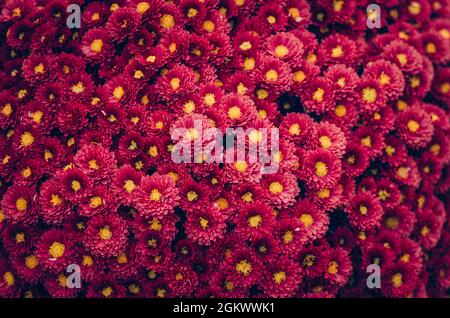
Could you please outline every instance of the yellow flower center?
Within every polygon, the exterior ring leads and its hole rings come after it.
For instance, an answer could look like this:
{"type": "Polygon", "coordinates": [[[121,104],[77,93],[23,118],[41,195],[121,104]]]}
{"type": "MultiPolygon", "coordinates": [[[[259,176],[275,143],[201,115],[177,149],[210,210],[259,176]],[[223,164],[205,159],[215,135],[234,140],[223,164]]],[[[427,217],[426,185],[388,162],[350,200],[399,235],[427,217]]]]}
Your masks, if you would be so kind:
{"type": "Polygon", "coordinates": [[[94,209],[97,208],[102,205],[103,201],[101,197],[97,196],[95,196],[90,199],[89,207],[94,208],[94,209]]]}
{"type": "Polygon", "coordinates": [[[430,151],[436,156],[438,156],[440,152],[440,145],[438,144],[434,144],[430,147],[430,151]]]}
{"type": "Polygon", "coordinates": [[[274,280],[276,284],[280,284],[284,281],[286,280],[286,273],[282,271],[280,271],[273,274],[273,280],[274,280]]]}
{"type": "Polygon", "coordinates": [[[81,188],[81,183],[79,181],[75,180],[73,180],[71,184],[71,189],[72,187],[73,191],[78,192],[81,188]]]}
{"type": "Polygon", "coordinates": [[[16,234],[15,237],[16,243],[21,243],[25,242],[25,234],[21,232],[20,232],[16,234]]]}
{"type": "Polygon", "coordinates": [[[362,205],[359,207],[359,212],[363,215],[367,215],[368,211],[368,208],[366,206],[362,205]]]}
{"type": "Polygon", "coordinates": [[[111,297],[112,293],[113,293],[113,289],[109,286],[105,288],[101,291],[101,293],[102,295],[107,298],[111,297]]]}
{"type": "Polygon", "coordinates": [[[321,143],[322,148],[327,149],[329,149],[330,148],[332,144],[331,139],[327,136],[321,136],[319,139],[320,145],[321,143]]]}
{"type": "Polygon", "coordinates": [[[394,287],[397,288],[401,287],[403,284],[402,278],[402,274],[401,273],[397,273],[393,275],[391,280],[394,287]]]}
{"type": "Polygon", "coordinates": [[[93,265],[93,260],[90,256],[84,255],[86,256],[83,256],[82,260],[82,264],[83,266],[87,266],[88,267],[93,265]]]}
{"type": "Polygon", "coordinates": [[[316,258],[314,255],[309,254],[307,255],[306,255],[303,261],[303,265],[309,267],[313,266],[316,258]]]}
{"type": "Polygon", "coordinates": [[[361,139],[361,144],[366,147],[371,147],[372,145],[372,141],[370,136],[367,136],[361,139]]]}
{"type": "Polygon", "coordinates": [[[419,123],[417,121],[413,120],[409,120],[407,124],[407,127],[410,132],[417,132],[417,131],[420,127],[419,123]]]}
{"type": "Polygon", "coordinates": [[[338,58],[342,57],[344,53],[342,48],[343,47],[339,45],[332,49],[331,57],[332,56],[334,58],[338,58]]]}
{"type": "Polygon", "coordinates": [[[143,14],[150,8],[150,4],[147,2],[139,2],[137,6],[137,10],[136,10],[139,14],[143,14]]]}
{"type": "Polygon", "coordinates": [[[376,89],[369,87],[367,87],[363,89],[362,93],[362,97],[365,102],[372,103],[376,101],[377,97],[377,93],[376,89]]]}
{"type": "Polygon", "coordinates": [[[114,89],[113,94],[113,96],[117,99],[119,100],[120,99],[124,96],[125,93],[123,88],[122,86],[118,86],[114,89]]]}
{"type": "Polygon", "coordinates": [[[112,232],[111,232],[109,227],[107,226],[103,226],[99,231],[99,235],[102,240],[109,240],[112,236],[112,232]]]}
{"type": "Polygon", "coordinates": [[[275,70],[271,69],[272,70],[267,71],[265,75],[266,80],[270,82],[274,82],[278,80],[278,74],[275,70]]]}
{"type": "Polygon", "coordinates": [[[34,67],[34,72],[37,74],[43,74],[45,70],[43,63],[40,63],[34,67]]]}
{"type": "Polygon", "coordinates": [[[388,217],[386,220],[386,226],[391,229],[396,229],[398,227],[399,223],[399,219],[396,217],[388,217]]]}
{"type": "Polygon", "coordinates": [[[16,209],[21,212],[26,211],[27,207],[28,204],[26,199],[22,197],[21,197],[16,200],[16,209]]]}
{"type": "Polygon", "coordinates": [[[340,117],[344,117],[346,115],[347,111],[346,107],[343,105],[338,105],[337,107],[336,105],[335,112],[336,116],[340,117]]]}
{"type": "Polygon", "coordinates": [[[413,3],[412,1],[408,7],[408,11],[413,15],[418,15],[421,11],[421,6],[419,2],[413,1],[413,3]]]}
{"type": "Polygon", "coordinates": [[[246,260],[242,260],[236,264],[236,272],[245,276],[247,276],[251,273],[252,269],[252,267],[251,263],[246,260]]]}
{"type": "Polygon", "coordinates": [[[35,269],[38,264],[38,260],[36,256],[34,255],[30,255],[25,258],[25,264],[28,269],[35,269]]]}
{"type": "Polygon", "coordinates": [[[244,194],[241,197],[241,198],[243,201],[248,203],[253,201],[253,194],[250,192],[248,192],[244,194]]]}
{"type": "Polygon", "coordinates": [[[256,215],[248,218],[248,223],[251,227],[256,228],[260,227],[262,220],[261,216],[260,215],[256,215]]]}
{"type": "Polygon", "coordinates": [[[209,221],[206,219],[202,217],[200,217],[199,222],[202,229],[204,230],[208,227],[209,221]]]}
{"type": "Polygon", "coordinates": [[[150,195],[150,200],[155,201],[159,201],[161,198],[161,194],[159,190],[155,188],[156,189],[152,189],[150,195]]]}
{"type": "Polygon", "coordinates": [[[198,194],[194,191],[189,191],[187,194],[187,198],[189,202],[191,202],[197,199],[198,198],[198,194]]]}
{"type": "Polygon", "coordinates": [[[117,257],[117,263],[121,264],[125,264],[128,263],[128,259],[126,255],[126,253],[122,252],[124,253],[120,253],[117,257]]]}
{"type": "Polygon", "coordinates": [[[95,39],[91,44],[91,51],[98,53],[102,51],[103,43],[104,42],[100,39],[95,39]]]}
{"type": "Polygon", "coordinates": [[[29,132],[24,132],[21,136],[21,146],[25,147],[29,146],[34,143],[34,136],[29,132]]]}
{"type": "Polygon", "coordinates": [[[296,71],[295,73],[294,71],[293,78],[294,82],[300,83],[304,81],[305,77],[305,73],[302,71],[296,71]]]}
{"type": "Polygon", "coordinates": [[[313,223],[313,219],[311,215],[309,214],[303,214],[300,216],[300,220],[303,225],[307,228],[309,228],[313,223]]]}
{"type": "Polygon", "coordinates": [[[327,175],[328,173],[328,168],[326,164],[324,162],[318,161],[315,165],[316,175],[320,177],[323,177],[327,175]]]}
{"type": "Polygon", "coordinates": [[[188,114],[194,112],[195,108],[195,103],[191,100],[190,100],[185,103],[184,103],[183,107],[183,111],[188,114]]]}
{"type": "Polygon", "coordinates": [[[317,192],[317,196],[321,199],[325,199],[330,197],[331,191],[330,193],[330,189],[324,188],[326,189],[323,189],[317,192]]]}
{"type": "Polygon", "coordinates": [[[432,54],[436,53],[437,50],[435,44],[431,42],[429,44],[428,42],[425,49],[428,54],[432,54]]]}
{"type": "Polygon", "coordinates": [[[379,79],[379,83],[384,86],[385,85],[386,85],[390,83],[390,77],[383,72],[383,74],[382,72],[379,79]]]}
{"type": "Polygon", "coordinates": [[[403,179],[407,179],[409,175],[409,172],[410,168],[404,167],[400,167],[397,169],[397,173],[396,173],[399,178],[403,179]]]}
{"type": "Polygon", "coordinates": [[[48,253],[49,251],[50,256],[55,259],[59,258],[64,254],[65,250],[65,245],[59,242],[53,242],[50,247],[48,253]]]}
{"type": "Polygon", "coordinates": [[[187,17],[191,18],[196,16],[198,14],[198,10],[194,8],[189,8],[187,13],[187,17]]]}
{"type": "Polygon", "coordinates": [[[268,15],[267,20],[270,24],[272,24],[276,23],[276,18],[273,16],[269,16],[268,15]]]}
{"type": "Polygon", "coordinates": [[[71,89],[72,89],[72,92],[77,93],[77,94],[83,92],[85,88],[84,87],[83,83],[81,82],[77,82],[79,83],[74,84],[71,89]]]}
{"type": "Polygon", "coordinates": [[[416,87],[420,86],[421,82],[419,77],[417,76],[412,76],[409,80],[410,86],[413,88],[418,88],[416,87]]]}
{"type": "Polygon", "coordinates": [[[52,194],[51,197],[50,201],[53,206],[58,206],[62,204],[62,200],[59,195],[55,194],[52,194]]]}
{"type": "Polygon", "coordinates": [[[240,108],[238,106],[234,106],[230,108],[229,107],[228,114],[229,118],[235,120],[241,118],[242,114],[240,108]]]}
{"type": "Polygon", "coordinates": [[[271,183],[270,183],[269,187],[269,191],[274,194],[278,194],[282,192],[283,191],[283,187],[282,184],[276,181],[271,183]]]}
{"type": "Polygon", "coordinates": [[[170,82],[171,88],[174,90],[178,90],[180,86],[180,79],[175,77],[176,78],[172,78],[170,82]]]}
{"type": "Polygon", "coordinates": [[[333,275],[337,274],[338,273],[338,269],[339,267],[337,262],[335,261],[331,261],[328,268],[328,273],[332,274],[333,275]]]}
{"type": "Polygon", "coordinates": [[[97,161],[94,159],[92,159],[88,161],[88,165],[90,169],[96,170],[100,169],[99,168],[97,161]]]}
{"type": "Polygon", "coordinates": [[[289,50],[286,46],[282,45],[279,45],[275,47],[275,51],[274,52],[276,57],[281,58],[285,57],[288,53],[289,55],[289,50]]]}
{"type": "Polygon", "coordinates": [[[205,20],[203,24],[203,29],[208,32],[210,33],[214,31],[215,30],[215,26],[213,22],[210,20],[205,20]]]}
{"type": "Polygon", "coordinates": [[[4,281],[8,287],[13,286],[15,281],[15,279],[12,273],[10,272],[5,272],[3,276],[4,281]]]}
{"type": "Polygon", "coordinates": [[[318,102],[322,102],[324,97],[324,93],[325,93],[324,89],[320,88],[319,88],[314,92],[313,96],[313,100],[317,101],[318,102]]]}
{"type": "Polygon", "coordinates": [[[1,111],[1,112],[4,116],[8,117],[12,114],[13,110],[11,105],[12,104],[9,103],[5,104],[1,111]]]}
{"type": "Polygon", "coordinates": [[[283,236],[283,241],[286,245],[287,244],[293,241],[294,237],[294,235],[292,231],[286,231],[283,236]]]}
{"type": "Polygon", "coordinates": [[[163,14],[163,15],[160,19],[160,25],[165,28],[169,28],[167,29],[173,28],[175,24],[175,20],[173,16],[169,14],[163,14]]]}
{"type": "Polygon", "coordinates": [[[402,53],[398,54],[397,53],[396,57],[401,66],[405,66],[408,62],[407,55],[402,53]]]}

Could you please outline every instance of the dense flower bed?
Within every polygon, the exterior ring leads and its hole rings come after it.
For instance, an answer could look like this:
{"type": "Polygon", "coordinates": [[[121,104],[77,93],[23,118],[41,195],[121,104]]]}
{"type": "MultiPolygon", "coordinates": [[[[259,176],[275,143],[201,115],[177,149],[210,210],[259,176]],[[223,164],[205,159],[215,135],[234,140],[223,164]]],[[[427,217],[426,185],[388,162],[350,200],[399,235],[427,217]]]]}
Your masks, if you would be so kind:
{"type": "Polygon", "coordinates": [[[450,29],[449,0],[379,0],[381,28],[367,28],[366,7],[372,2],[351,0],[285,1],[242,0],[147,0],[71,1],[82,5],[81,29],[69,29],[66,24],[68,0],[0,0],[0,297],[8,297],[364,297],[444,296],[450,287],[449,176],[450,29]],[[192,129],[194,120],[223,131],[230,127],[280,128],[279,172],[262,175],[259,163],[178,164],[171,161],[172,128],[192,129]],[[368,289],[366,267],[372,263],[381,267],[381,289],[368,289]],[[80,265],[83,288],[68,288],[67,265],[80,265]]]}

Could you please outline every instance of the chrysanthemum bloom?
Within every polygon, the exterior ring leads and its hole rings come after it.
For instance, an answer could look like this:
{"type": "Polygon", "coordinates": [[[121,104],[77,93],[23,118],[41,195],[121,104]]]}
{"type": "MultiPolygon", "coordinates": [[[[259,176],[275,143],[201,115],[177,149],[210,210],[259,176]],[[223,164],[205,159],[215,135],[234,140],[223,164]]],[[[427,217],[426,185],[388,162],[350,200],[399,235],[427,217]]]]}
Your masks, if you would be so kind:
{"type": "Polygon", "coordinates": [[[124,220],[118,216],[113,214],[106,216],[98,216],[91,218],[88,222],[84,237],[82,238],[84,246],[94,255],[103,257],[112,256],[117,256],[125,247],[127,243],[127,239],[128,231],[127,226],[124,220]]]}
{"type": "Polygon", "coordinates": [[[314,149],[324,149],[329,151],[335,154],[338,158],[342,156],[345,150],[346,146],[346,138],[344,133],[335,125],[328,122],[324,121],[316,125],[315,133],[311,139],[312,140],[308,140],[308,146],[314,149]]]}
{"type": "Polygon", "coordinates": [[[289,212],[295,217],[298,218],[305,230],[306,235],[310,240],[314,240],[324,236],[328,228],[329,222],[329,218],[325,211],[319,208],[316,204],[312,202],[307,199],[299,200],[289,212]]]}
{"type": "Polygon", "coordinates": [[[379,243],[369,242],[366,241],[361,247],[362,255],[362,265],[361,263],[362,268],[367,268],[370,264],[374,264],[379,266],[384,270],[392,265],[395,260],[395,251],[379,243]]]}
{"type": "Polygon", "coordinates": [[[434,129],[430,116],[423,110],[418,107],[411,107],[397,115],[396,125],[399,134],[402,139],[406,144],[412,148],[420,148],[425,146],[431,139],[433,135],[434,129]]]}
{"type": "Polygon", "coordinates": [[[71,202],[77,202],[82,199],[89,195],[92,189],[92,181],[85,175],[81,169],[68,166],[70,167],[63,171],[57,176],[59,180],[61,189],[61,193],[71,202]]]}
{"type": "Polygon", "coordinates": [[[61,192],[60,185],[56,179],[49,179],[42,184],[40,188],[39,204],[40,208],[39,213],[45,222],[49,224],[56,225],[62,224],[67,215],[71,213],[71,206],[67,199],[61,192]]]}
{"type": "Polygon", "coordinates": [[[416,49],[400,40],[395,40],[386,46],[381,56],[386,59],[394,63],[399,67],[401,71],[410,74],[419,71],[422,65],[422,57],[416,49]]]}
{"type": "Polygon", "coordinates": [[[140,22],[140,16],[137,12],[130,8],[120,8],[114,11],[108,19],[108,21],[105,26],[111,35],[113,40],[119,42],[123,41],[127,37],[132,36],[137,30],[139,26],[140,22]]]}
{"type": "Polygon", "coordinates": [[[6,261],[2,258],[0,261],[0,274],[2,279],[0,281],[0,295],[5,298],[9,298],[18,297],[19,293],[19,288],[20,288],[17,275],[13,269],[12,269],[11,265],[6,263],[6,261]]]}
{"type": "Polygon", "coordinates": [[[395,231],[402,235],[410,235],[413,229],[415,220],[414,214],[406,207],[402,206],[398,206],[392,209],[387,209],[383,217],[381,224],[386,230],[390,230],[395,231]]]}
{"type": "Polygon", "coordinates": [[[86,145],[79,150],[75,156],[74,159],[75,162],[86,175],[94,181],[99,181],[106,180],[111,177],[111,172],[115,169],[116,163],[115,159],[112,153],[108,152],[102,145],[86,145]]]}
{"type": "Polygon", "coordinates": [[[262,277],[262,265],[260,261],[256,256],[254,252],[244,247],[235,250],[233,255],[224,262],[223,267],[224,272],[227,274],[227,280],[236,286],[249,287],[256,283],[258,283],[262,277]]]}
{"type": "Polygon", "coordinates": [[[414,288],[416,282],[417,276],[411,266],[406,264],[400,263],[396,263],[383,271],[382,278],[386,283],[382,285],[382,292],[384,296],[389,297],[405,297],[409,296],[412,292],[414,288]]]}
{"type": "Polygon", "coordinates": [[[327,37],[322,41],[318,51],[319,59],[325,64],[338,64],[353,65],[355,61],[358,57],[359,53],[355,42],[349,38],[340,34],[336,33],[327,37]]]}
{"type": "Polygon", "coordinates": [[[287,138],[293,142],[298,145],[302,145],[304,141],[310,138],[310,137],[314,132],[315,127],[313,119],[306,114],[290,113],[283,117],[280,126],[280,133],[282,137],[287,138]]]}
{"type": "Polygon", "coordinates": [[[302,161],[301,174],[303,179],[311,186],[317,188],[330,187],[336,184],[341,175],[341,161],[331,152],[324,149],[316,149],[318,150],[306,151],[303,156],[302,161]]]}
{"type": "Polygon", "coordinates": [[[57,273],[66,269],[68,265],[73,263],[77,252],[75,242],[62,230],[53,229],[44,233],[37,245],[36,254],[40,263],[44,269],[48,270],[54,273],[57,273]]]}
{"type": "Polygon", "coordinates": [[[261,181],[261,186],[262,192],[266,202],[270,205],[278,208],[287,207],[291,206],[294,202],[296,197],[300,191],[297,184],[297,178],[291,173],[286,172],[282,174],[278,173],[278,174],[265,175],[261,181]]]}
{"type": "Polygon", "coordinates": [[[356,100],[360,105],[362,112],[372,113],[382,108],[386,103],[387,99],[384,88],[379,84],[377,80],[372,79],[368,78],[366,79],[362,78],[358,84],[356,90],[356,100]]]}
{"type": "Polygon", "coordinates": [[[282,91],[289,91],[292,84],[293,80],[290,68],[288,64],[279,59],[274,57],[265,56],[262,57],[258,68],[254,74],[255,81],[257,81],[263,89],[265,89],[269,91],[276,96],[282,91]]]}
{"type": "Polygon", "coordinates": [[[227,274],[223,272],[217,271],[212,274],[211,280],[211,290],[213,294],[219,297],[223,297],[242,298],[248,296],[247,288],[239,286],[234,285],[232,282],[227,279],[227,274]]]}
{"type": "Polygon", "coordinates": [[[343,248],[337,247],[339,248],[332,249],[328,257],[329,259],[329,263],[325,273],[325,278],[329,280],[333,284],[340,286],[344,286],[347,282],[348,279],[352,273],[352,264],[350,256],[348,252],[343,248]]]}
{"type": "Polygon", "coordinates": [[[300,250],[296,258],[299,263],[303,273],[304,277],[312,278],[316,278],[324,274],[329,264],[329,256],[327,251],[324,246],[309,246],[300,250]]]}
{"type": "Polygon", "coordinates": [[[303,43],[294,35],[290,33],[278,33],[278,34],[268,37],[266,41],[266,49],[268,53],[277,58],[290,64],[290,65],[294,66],[303,54],[303,43]]]}
{"type": "Polygon", "coordinates": [[[443,220],[436,215],[429,209],[417,213],[416,229],[417,227],[416,234],[418,242],[426,249],[433,248],[437,243],[440,236],[442,232],[443,224],[443,220]]]}
{"type": "Polygon", "coordinates": [[[111,58],[114,53],[114,48],[108,30],[105,28],[95,28],[87,31],[83,36],[81,43],[81,49],[85,57],[88,61],[96,64],[100,63],[104,64],[111,58]]]}
{"type": "Polygon", "coordinates": [[[156,85],[156,89],[161,92],[162,96],[167,100],[175,99],[188,93],[191,91],[195,83],[195,75],[192,69],[182,65],[175,66],[162,76],[158,78],[156,85]]]}
{"type": "Polygon", "coordinates": [[[351,199],[350,204],[346,209],[351,225],[356,228],[362,230],[367,230],[372,229],[379,224],[384,213],[384,211],[377,198],[372,194],[366,192],[357,194],[351,199]]]}
{"type": "Polygon", "coordinates": [[[15,269],[20,278],[21,278],[28,283],[32,284],[36,284],[42,277],[43,272],[38,259],[35,253],[29,253],[20,255],[12,260],[15,269]]]}
{"type": "Polygon", "coordinates": [[[87,292],[86,296],[89,298],[121,298],[125,297],[126,293],[126,288],[116,280],[106,276],[107,275],[102,275],[91,282],[87,288],[87,292]]]}
{"type": "Polygon", "coordinates": [[[178,297],[187,296],[191,295],[194,290],[196,289],[198,282],[197,274],[188,266],[184,264],[173,264],[171,267],[169,264],[169,270],[164,274],[167,282],[173,294],[178,297]]]}
{"type": "Polygon", "coordinates": [[[364,146],[357,143],[350,143],[346,148],[345,154],[343,156],[342,164],[343,170],[346,175],[355,177],[361,175],[361,173],[365,171],[369,164],[369,159],[367,150],[364,146]]]}
{"type": "Polygon", "coordinates": [[[309,112],[312,112],[317,114],[321,114],[332,109],[335,97],[335,90],[331,81],[324,77],[315,77],[312,81],[302,94],[301,97],[304,104],[309,112]]]}
{"type": "Polygon", "coordinates": [[[170,176],[155,174],[151,176],[142,177],[140,186],[136,191],[136,200],[135,205],[138,210],[138,213],[143,216],[162,216],[168,214],[178,203],[180,199],[177,187],[176,189],[170,176]]]}
{"type": "Polygon", "coordinates": [[[22,65],[23,76],[29,83],[35,84],[44,80],[48,77],[50,70],[50,64],[48,60],[45,56],[33,55],[26,59],[25,59],[22,65]]]}
{"type": "Polygon", "coordinates": [[[188,238],[202,245],[210,245],[218,239],[222,238],[224,233],[226,229],[225,216],[216,208],[209,207],[203,210],[195,210],[189,213],[187,217],[186,230],[188,238]]]}
{"type": "Polygon", "coordinates": [[[265,271],[265,279],[262,280],[262,288],[265,294],[271,297],[284,298],[291,297],[294,295],[298,288],[302,278],[301,270],[297,263],[285,256],[272,263],[269,264],[265,271]]]}
{"type": "Polygon", "coordinates": [[[384,135],[377,131],[372,130],[366,126],[361,126],[351,136],[354,141],[352,141],[361,145],[366,149],[370,159],[375,158],[383,150],[384,142],[384,135]]]}
{"type": "Polygon", "coordinates": [[[356,72],[353,68],[345,66],[344,64],[336,64],[330,66],[325,73],[325,77],[330,80],[333,84],[334,82],[336,98],[339,99],[345,99],[353,94],[354,91],[359,80],[358,76],[356,72]]]}
{"type": "Polygon", "coordinates": [[[119,168],[116,172],[114,179],[115,194],[122,200],[129,205],[134,200],[132,195],[137,188],[139,187],[142,175],[140,172],[134,169],[129,165],[124,165],[119,168]]]}
{"type": "Polygon", "coordinates": [[[400,204],[400,192],[397,185],[388,178],[384,178],[376,182],[376,186],[373,190],[378,199],[384,208],[393,208],[400,204]]]}
{"type": "Polygon", "coordinates": [[[207,184],[203,183],[197,183],[192,180],[186,180],[186,182],[181,186],[180,191],[180,198],[179,207],[188,212],[199,209],[201,210],[205,208],[210,203],[211,197],[211,190],[207,184]]]}
{"type": "Polygon", "coordinates": [[[369,78],[376,80],[385,92],[389,100],[393,100],[399,97],[403,92],[405,85],[405,81],[402,73],[400,69],[393,63],[382,59],[372,62],[368,63],[364,70],[364,77],[369,78]]]}
{"type": "Polygon", "coordinates": [[[2,199],[1,204],[1,208],[5,216],[14,223],[22,222],[26,224],[32,223],[36,221],[37,219],[38,201],[34,189],[24,186],[17,186],[13,185],[8,188],[2,199]]]}
{"type": "Polygon", "coordinates": [[[274,211],[265,204],[258,203],[254,203],[246,206],[240,215],[237,215],[233,221],[236,225],[235,232],[237,236],[244,240],[248,239],[253,240],[265,234],[271,232],[275,221],[274,211]]]}

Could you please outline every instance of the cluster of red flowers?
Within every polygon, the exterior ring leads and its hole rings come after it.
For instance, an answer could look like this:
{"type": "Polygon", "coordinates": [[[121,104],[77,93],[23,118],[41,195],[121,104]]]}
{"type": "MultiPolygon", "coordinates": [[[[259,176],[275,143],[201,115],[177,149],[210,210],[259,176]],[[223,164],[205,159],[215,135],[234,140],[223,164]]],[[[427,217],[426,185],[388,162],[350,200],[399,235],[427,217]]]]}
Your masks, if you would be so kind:
{"type": "Polygon", "coordinates": [[[365,10],[370,1],[342,0],[173,0],[124,0],[90,1],[0,0],[0,297],[369,297],[444,296],[450,287],[449,174],[450,31],[449,0],[378,0],[381,12],[365,10]],[[193,127],[194,119],[223,131],[230,127],[280,128],[277,174],[261,174],[261,164],[242,162],[221,164],[173,163],[171,128],[187,128],[192,140],[199,137],[193,127]],[[81,5],[81,29],[68,29],[66,8],[72,1],[81,5]],[[372,263],[381,267],[381,289],[368,289],[366,267],[372,263]],[[76,264],[81,268],[82,289],[68,287],[67,265],[76,264]],[[367,28],[367,16],[380,22],[380,28],[367,28]]]}

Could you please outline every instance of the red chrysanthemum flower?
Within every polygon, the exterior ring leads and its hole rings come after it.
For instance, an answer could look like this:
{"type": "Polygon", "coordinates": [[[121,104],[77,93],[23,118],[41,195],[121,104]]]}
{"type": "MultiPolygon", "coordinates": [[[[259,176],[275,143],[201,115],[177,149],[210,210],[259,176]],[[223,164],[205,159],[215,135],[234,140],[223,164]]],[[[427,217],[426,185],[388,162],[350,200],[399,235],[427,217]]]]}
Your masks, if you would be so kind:
{"type": "Polygon", "coordinates": [[[360,230],[369,230],[374,228],[378,226],[384,213],[383,209],[377,198],[372,194],[366,192],[357,194],[351,199],[349,205],[346,209],[351,225],[356,228],[360,230]]]}
{"type": "Polygon", "coordinates": [[[224,262],[223,267],[224,272],[227,274],[227,280],[236,286],[249,287],[258,282],[261,278],[263,274],[262,271],[262,264],[253,251],[243,247],[234,251],[233,255],[224,262]]]}
{"type": "Polygon", "coordinates": [[[43,268],[54,273],[57,273],[66,269],[68,265],[73,263],[77,252],[75,243],[70,236],[65,233],[65,231],[53,229],[44,233],[38,243],[36,252],[39,262],[43,268]]]}
{"type": "Polygon", "coordinates": [[[141,179],[141,183],[139,187],[136,191],[136,200],[135,205],[138,210],[138,213],[143,216],[162,216],[168,214],[178,203],[180,199],[177,187],[176,189],[170,176],[155,174],[151,176],[146,176],[141,179]]]}
{"type": "Polygon", "coordinates": [[[317,188],[330,187],[336,184],[341,175],[341,162],[336,156],[336,155],[329,151],[324,149],[316,149],[318,150],[306,151],[302,157],[301,171],[302,178],[311,186],[317,188]]]}
{"type": "Polygon", "coordinates": [[[348,279],[352,273],[352,266],[351,259],[349,253],[344,249],[339,247],[330,251],[330,254],[328,255],[329,263],[325,273],[325,278],[333,284],[340,286],[346,285],[348,279]]]}
{"type": "Polygon", "coordinates": [[[319,59],[325,64],[344,64],[349,66],[354,64],[355,61],[358,57],[359,53],[355,42],[349,38],[340,34],[336,33],[327,37],[322,41],[318,51],[319,59]]]}
{"type": "Polygon", "coordinates": [[[317,77],[312,79],[307,88],[302,92],[301,97],[302,101],[306,108],[308,112],[312,112],[317,114],[321,114],[332,109],[335,98],[335,90],[332,82],[328,79],[324,77],[317,77]]]}
{"type": "Polygon", "coordinates": [[[110,256],[117,256],[125,247],[127,243],[127,238],[128,232],[126,224],[124,220],[118,216],[113,214],[106,216],[95,216],[88,221],[86,230],[82,239],[84,245],[93,255],[105,257],[110,256]]]}
{"type": "Polygon", "coordinates": [[[30,188],[23,186],[11,186],[5,193],[1,202],[1,207],[3,212],[6,217],[14,223],[22,222],[27,224],[35,222],[37,219],[38,202],[36,194],[34,190],[30,188]]]}
{"type": "Polygon", "coordinates": [[[295,197],[299,194],[300,190],[297,184],[297,178],[291,173],[287,172],[283,173],[271,174],[263,176],[261,183],[262,194],[264,197],[266,203],[277,208],[286,208],[290,206],[295,202],[295,197]]]}
{"type": "Polygon", "coordinates": [[[302,274],[299,265],[287,257],[283,257],[272,263],[265,270],[265,278],[262,283],[262,288],[265,294],[270,297],[285,298],[292,297],[296,292],[302,279],[302,274]]]}
{"type": "Polygon", "coordinates": [[[420,148],[425,146],[431,139],[433,135],[434,129],[431,118],[425,111],[418,107],[409,107],[404,111],[397,115],[396,126],[398,130],[398,134],[405,143],[412,148],[420,148]]]}

